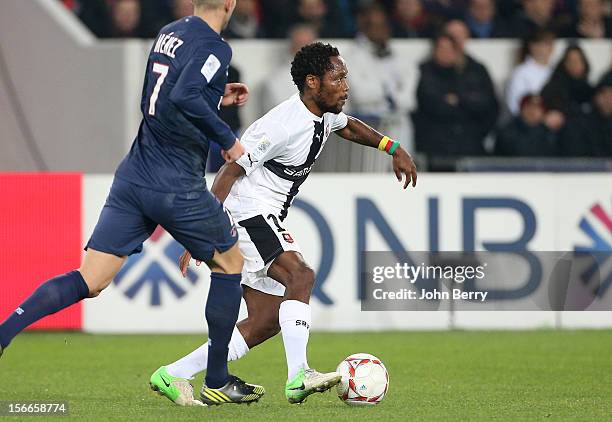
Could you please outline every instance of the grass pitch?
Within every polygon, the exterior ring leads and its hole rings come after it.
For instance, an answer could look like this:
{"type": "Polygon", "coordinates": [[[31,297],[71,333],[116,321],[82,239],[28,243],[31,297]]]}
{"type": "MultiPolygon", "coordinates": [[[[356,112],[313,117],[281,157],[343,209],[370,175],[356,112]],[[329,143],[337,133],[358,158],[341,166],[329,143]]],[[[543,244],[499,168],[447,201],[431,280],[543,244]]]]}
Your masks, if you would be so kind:
{"type": "MultiPolygon", "coordinates": [[[[599,420],[612,418],[612,331],[571,331],[473,332],[447,332],[401,332],[336,334],[328,333],[312,333],[309,347],[309,359],[312,366],[322,371],[333,370],[338,362],[351,353],[365,352],[377,355],[387,366],[390,376],[389,394],[379,406],[364,408],[351,408],[339,401],[334,392],[314,395],[303,405],[290,405],[285,401],[283,388],[286,376],[284,353],[280,336],[254,349],[243,359],[231,364],[230,369],[242,378],[265,385],[268,393],[260,402],[251,406],[228,405],[214,408],[181,408],[149,391],[148,377],[161,364],[168,363],[199,345],[204,336],[170,336],[164,335],[126,336],[87,335],[74,333],[24,334],[16,338],[0,361],[0,401],[69,401],[70,417],[82,420],[144,420],[200,421],[217,420],[316,421],[457,420],[599,420]]],[[[193,382],[197,392],[201,386],[201,376],[193,382]]],[[[28,418],[40,421],[41,417],[28,418]]]]}

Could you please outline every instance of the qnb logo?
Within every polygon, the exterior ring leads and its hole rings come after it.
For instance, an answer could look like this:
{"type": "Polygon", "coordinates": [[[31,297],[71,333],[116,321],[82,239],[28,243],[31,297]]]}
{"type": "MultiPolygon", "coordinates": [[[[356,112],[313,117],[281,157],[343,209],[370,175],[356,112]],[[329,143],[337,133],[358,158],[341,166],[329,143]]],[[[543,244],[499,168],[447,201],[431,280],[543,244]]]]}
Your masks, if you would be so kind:
{"type": "Polygon", "coordinates": [[[584,253],[588,259],[589,263],[580,274],[580,279],[585,285],[590,287],[594,296],[602,298],[612,283],[612,270],[605,274],[605,269],[610,267],[607,264],[611,255],[612,249],[612,212],[606,212],[602,205],[598,203],[592,206],[587,214],[580,219],[579,227],[582,231],[590,240],[590,245],[579,245],[575,246],[574,251],[578,253],[584,253]]]}
{"type": "Polygon", "coordinates": [[[198,274],[189,267],[185,279],[182,275],[178,266],[178,259],[185,249],[160,227],[158,228],[144,245],[143,252],[131,256],[114,280],[114,284],[123,291],[125,296],[132,300],[138,297],[148,296],[147,301],[152,306],[160,306],[162,302],[162,296],[171,295],[179,299],[186,295],[187,291],[198,282],[198,274]]]}

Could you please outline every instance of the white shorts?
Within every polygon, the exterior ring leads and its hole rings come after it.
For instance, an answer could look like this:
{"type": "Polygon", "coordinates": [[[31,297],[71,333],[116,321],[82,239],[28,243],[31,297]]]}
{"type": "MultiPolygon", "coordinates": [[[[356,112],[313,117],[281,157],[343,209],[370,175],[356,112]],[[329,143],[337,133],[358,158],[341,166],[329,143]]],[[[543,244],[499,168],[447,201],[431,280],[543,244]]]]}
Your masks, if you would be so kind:
{"type": "Polygon", "coordinates": [[[266,217],[259,215],[238,222],[236,226],[238,231],[239,247],[245,261],[242,277],[242,284],[270,295],[283,296],[285,291],[285,286],[267,276],[267,272],[274,259],[286,251],[295,251],[301,253],[300,247],[290,233],[281,226],[276,215],[271,214],[266,217]]]}

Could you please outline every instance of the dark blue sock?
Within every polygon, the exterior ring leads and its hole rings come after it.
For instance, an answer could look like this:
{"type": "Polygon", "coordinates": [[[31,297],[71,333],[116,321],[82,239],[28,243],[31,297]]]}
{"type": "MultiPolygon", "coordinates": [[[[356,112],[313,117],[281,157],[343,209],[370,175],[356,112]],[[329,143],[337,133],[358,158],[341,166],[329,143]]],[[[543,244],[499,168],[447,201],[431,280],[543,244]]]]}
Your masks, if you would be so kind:
{"type": "Polygon", "coordinates": [[[0,326],[0,344],[4,350],[16,335],[28,326],[46,316],[59,311],[85,298],[89,295],[89,289],[80,272],[76,270],[51,279],[39,286],[26,301],[21,304],[0,326]]]}
{"type": "Polygon", "coordinates": [[[206,305],[205,313],[209,331],[209,348],[207,365],[206,384],[208,388],[219,388],[226,384],[229,378],[227,362],[228,347],[238,316],[242,296],[241,279],[241,274],[231,274],[211,273],[211,283],[206,305]]]}

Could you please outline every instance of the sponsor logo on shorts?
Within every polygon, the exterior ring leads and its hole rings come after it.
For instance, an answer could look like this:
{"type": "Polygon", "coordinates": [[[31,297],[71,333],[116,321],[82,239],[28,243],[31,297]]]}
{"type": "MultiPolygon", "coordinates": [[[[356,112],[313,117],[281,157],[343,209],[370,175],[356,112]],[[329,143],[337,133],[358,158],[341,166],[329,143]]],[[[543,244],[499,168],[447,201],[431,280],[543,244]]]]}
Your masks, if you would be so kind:
{"type": "Polygon", "coordinates": [[[282,235],[284,240],[288,243],[294,243],[294,241],[290,233],[283,233],[282,235]]]}

